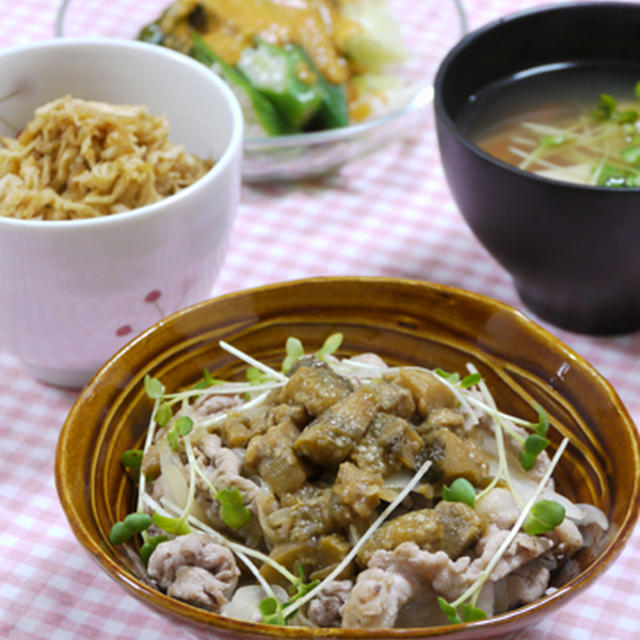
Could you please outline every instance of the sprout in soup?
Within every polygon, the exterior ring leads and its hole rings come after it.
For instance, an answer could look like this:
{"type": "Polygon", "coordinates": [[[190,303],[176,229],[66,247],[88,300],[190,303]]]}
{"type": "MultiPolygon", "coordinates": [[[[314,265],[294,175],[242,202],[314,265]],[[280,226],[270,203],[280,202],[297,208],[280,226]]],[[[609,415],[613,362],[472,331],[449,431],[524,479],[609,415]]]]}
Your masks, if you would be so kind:
{"type": "Polygon", "coordinates": [[[592,186],[636,188],[640,186],[640,68],[630,68],[622,71],[608,68],[554,66],[516,76],[483,90],[471,99],[463,119],[464,128],[473,141],[484,151],[509,164],[547,178],[592,186]]]}

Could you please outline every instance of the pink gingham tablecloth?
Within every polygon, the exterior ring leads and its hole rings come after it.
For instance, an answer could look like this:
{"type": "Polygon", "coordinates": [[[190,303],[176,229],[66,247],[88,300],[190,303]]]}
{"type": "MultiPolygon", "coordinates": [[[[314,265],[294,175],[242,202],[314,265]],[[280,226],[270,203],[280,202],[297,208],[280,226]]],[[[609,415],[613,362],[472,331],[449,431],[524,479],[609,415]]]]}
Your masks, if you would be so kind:
{"type": "MultiPolygon", "coordinates": [[[[213,294],[307,276],[352,274],[409,277],[462,287],[522,308],[509,276],[479,245],[463,221],[449,193],[439,162],[432,116],[427,118],[425,127],[409,141],[401,141],[374,156],[353,163],[325,179],[293,184],[244,188],[228,257],[213,294]]],[[[0,350],[0,637],[19,640],[126,639],[194,638],[194,632],[147,609],[101,572],[76,541],[59,506],[54,484],[53,467],[58,432],[77,393],[43,385],[27,375],[9,354],[0,350]]],[[[564,609],[516,636],[520,640],[640,639],[640,529],[604,576],[564,609]]],[[[614,385],[636,422],[640,424],[640,333],[612,338],[593,338],[569,333],[541,323],[594,365],[614,385]]],[[[159,0],[124,3],[120,1],[76,0],[70,4],[69,33],[76,35],[113,35],[127,20],[134,26],[154,14],[159,0]],[[94,14],[84,16],[77,6],[93,5],[94,14]]],[[[48,39],[53,36],[57,0],[0,0],[0,47],[48,39]]],[[[466,10],[471,30],[501,15],[537,4],[531,0],[466,0],[466,10]]],[[[443,57],[456,34],[447,28],[436,34],[425,24],[436,59],[443,57]]],[[[446,6],[445,0],[413,0],[416,18],[428,21],[428,4],[446,6]]]]}

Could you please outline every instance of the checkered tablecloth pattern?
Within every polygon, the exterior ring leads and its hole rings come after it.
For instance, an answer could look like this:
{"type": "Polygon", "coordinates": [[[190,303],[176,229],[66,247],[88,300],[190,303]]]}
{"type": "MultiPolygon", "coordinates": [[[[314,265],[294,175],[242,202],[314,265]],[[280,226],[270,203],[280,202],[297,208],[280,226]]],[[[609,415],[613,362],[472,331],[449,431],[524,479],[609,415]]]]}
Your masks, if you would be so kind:
{"type": "MultiPolygon", "coordinates": [[[[348,274],[410,277],[458,286],[522,307],[507,273],[478,244],[462,219],[450,195],[439,163],[433,120],[429,114],[422,129],[412,139],[401,141],[324,179],[295,184],[245,187],[228,256],[212,295],[267,283],[309,276],[348,274]]],[[[125,639],[152,640],[203,637],[145,608],[99,570],[76,541],[58,504],[53,477],[54,454],[59,429],[77,394],[42,385],[27,375],[10,355],[0,349],[0,638],[19,640],[125,639]]],[[[591,588],[558,613],[516,636],[520,640],[640,639],[640,529],[635,534],[609,571],[591,588]]],[[[640,333],[612,338],[591,338],[566,332],[541,323],[594,365],[613,384],[635,420],[640,424],[640,333]]],[[[70,0],[66,35],[123,35],[123,25],[133,34],[137,25],[154,16],[164,1],[70,0]]],[[[58,0],[0,0],[0,47],[47,39],[53,36],[58,0]]],[[[455,28],[432,23],[429,3],[445,7],[445,0],[407,0],[415,9],[420,28],[431,34],[429,44],[437,62],[456,38],[455,28]]],[[[467,18],[472,29],[504,14],[536,4],[534,0],[466,0],[467,18]]]]}

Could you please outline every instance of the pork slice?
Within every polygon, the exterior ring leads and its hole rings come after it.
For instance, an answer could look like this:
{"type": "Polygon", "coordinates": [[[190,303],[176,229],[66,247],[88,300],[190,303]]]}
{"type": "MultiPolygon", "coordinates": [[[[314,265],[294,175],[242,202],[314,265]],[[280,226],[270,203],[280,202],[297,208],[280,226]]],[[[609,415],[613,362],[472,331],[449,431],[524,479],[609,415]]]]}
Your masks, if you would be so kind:
{"type": "MultiPolygon", "coordinates": [[[[518,533],[512,541],[498,562],[493,569],[490,578],[494,581],[499,580],[534,559],[544,554],[554,546],[554,541],[544,536],[534,536],[524,533],[518,533]]],[[[470,565],[470,573],[480,575],[489,564],[497,551],[509,535],[508,531],[500,529],[494,525],[488,527],[486,535],[480,539],[474,551],[479,555],[470,565]]]]}
{"type": "Polygon", "coordinates": [[[366,570],[359,574],[356,584],[351,591],[343,609],[342,618],[342,628],[390,628],[394,626],[399,611],[411,597],[415,590],[415,586],[401,573],[374,568],[366,570]]]}
{"type": "Polygon", "coordinates": [[[214,470],[216,474],[236,475],[240,474],[241,462],[237,455],[234,454],[232,450],[224,446],[219,436],[212,434],[207,434],[198,441],[194,446],[196,450],[196,456],[199,452],[212,473],[214,470]]]}
{"type": "Polygon", "coordinates": [[[475,509],[477,514],[485,519],[486,522],[495,525],[501,529],[509,529],[514,525],[520,514],[520,510],[511,492],[507,488],[496,487],[483,496],[476,504],[475,509]]]}
{"type": "MultiPolygon", "coordinates": [[[[512,494],[508,489],[497,487],[484,496],[476,505],[475,510],[487,522],[501,529],[510,529],[519,517],[520,510],[512,494]]],[[[553,531],[546,533],[544,537],[550,539],[554,545],[554,554],[560,554],[571,556],[583,546],[584,542],[583,536],[575,523],[566,517],[553,531]]]]}
{"type": "Polygon", "coordinates": [[[203,395],[196,399],[193,405],[194,411],[197,417],[204,418],[210,417],[217,414],[240,405],[243,402],[241,397],[237,395],[211,394],[213,395],[203,395]]]}
{"type": "Polygon", "coordinates": [[[228,602],[228,585],[218,579],[207,570],[200,567],[190,566],[182,566],[177,569],[175,579],[167,588],[167,595],[209,610],[217,612],[228,602]]]}
{"type": "MultiPolygon", "coordinates": [[[[509,421],[509,430],[521,439],[518,439],[510,434],[505,434],[504,443],[506,449],[515,461],[519,460],[519,456],[522,449],[522,442],[530,435],[530,431],[509,421]]],[[[538,455],[532,468],[527,471],[520,469],[518,473],[524,474],[529,480],[536,484],[541,481],[549,467],[550,463],[550,458],[547,450],[544,450],[538,455]]],[[[485,415],[478,422],[480,432],[483,436],[483,446],[492,456],[497,457],[497,453],[495,449],[494,422],[485,415]]],[[[553,477],[548,482],[548,487],[553,489],[554,485],[553,477]]]]}
{"type": "Polygon", "coordinates": [[[353,586],[352,580],[338,580],[332,582],[325,586],[315,598],[313,598],[309,604],[307,615],[310,621],[320,627],[340,627],[342,622],[342,615],[343,609],[353,586]]]}
{"type": "Polygon", "coordinates": [[[206,535],[191,533],[159,544],[150,556],[147,569],[149,574],[167,594],[187,602],[218,612],[235,588],[240,573],[233,555],[229,549],[217,543],[206,535]]]}
{"type": "Polygon", "coordinates": [[[525,604],[532,602],[543,596],[549,584],[550,576],[550,571],[543,564],[536,560],[524,565],[504,578],[506,585],[505,591],[507,600],[503,605],[503,611],[525,604]]]}
{"type": "Polygon", "coordinates": [[[584,538],[577,525],[566,516],[562,523],[556,527],[553,531],[548,532],[544,535],[554,543],[554,553],[571,556],[581,548],[584,544],[584,538]]]}
{"type": "Polygon", "coordinates": [[[451,600],[456,599],[473,581],[476,575],[470,575],[468,570],[472,559],[468,556],[462,556],[454,561],[444,551],[440,550],[433,552],[421,549],[414,542],[405,542],[396,547],[393,552],[383,551],[378,551],[374,553],[369,564],[369,568],[378,568],[388,572],[401,574],[417,590],[422,589],[426,583],[433,586],[434,590],[451,600]]]}
{"type": "MultiPolygon", "coordinates": [[[[219,436],[212,434],[207,434],[194,445],[196,459],[204,473],[216,490],[227,489],[237,487],[244,499],[245,504],[250,505],[255,499],[258,489],[256,484],[241,474],[241,460],[232,450],[224,446],[219,436]]],[[[198,487],[208,493],[208,487],[199,486],[202,480],[198,480],[198,487]]]]}
{"type": "Polygon", "coordinates": [[[194,444],[195,457],[201,469],[210,483],[205,482],[200,476],[196,476],[196,503],[203,512],[207,522],[216,529],[244,539],[248,540],[258,534],[256,498],[260,489],[257,484],[241,474],[241,460],[232,450],[224,446],[218,435],[208,434],[194,444]],[[210,484],[216,491],[235,488],[241,493],[244,503],[254,516],[248,524],[239,529],[232,529],[225,523],[220,514],[220,503],[212,493],[210,484]]]}
{"type": "MultiPolygon", "coordinates": [[[[343,614],[343,626],[375,627],[380,626],[393,627],[403,607],[411,602],[418,602],[427,587],[452,602],[475,582],[488,567],[494,556],[509,534],[494,523],[488,526],[484,535],[468,553],[454,560],[444,551],[422,549],[416,542],[403,541],[390,551],[380,547],[370,555],[367,569],[360,574],[345,606],[343,614]]],[[[487,600],[486,609],[491,611],[495,583],[503,594],[507,588],[509,593],[500,599],[499,610],[516,604],[529,602],[540,597],[548,586],[549,573],[540,560],[563,539],[567,546],[576,542],[567,526],[567,532],[555,532],[556,541],[549,536],[532,536],[521,532],[516,535],[492,570],[485,588],[487,600]]],[[[505,496],[497,495],[496,500],[505,496]]]]}
{"type": "Polygon", "coordinates": [[[350,357],[349,361],[371,365],[384,369],[386,369],[387,365],[383,359],[377,354],[372,352],[366,352],[350,357]]]}
{"type": "MultiPolygon", "coordinates": [[[[402,574],[412,584],[430,584],[436,592],[453,601],[466,590],[482,573],[488,566],[496,552],[509,533],[492,524],[473,550],[474,557],[467,555],[461,556],[454,562],[443,550],[434,552],[422,549],[412,542],[404,542],[391,551],[378,550],[373,554],[368,566],[402,574]]],[[[543,536],[533,536],[523,533],[518,533],[492,571],[490,577],[490,581],[497,581],[549,551],[555,543],[543,536]]]]}

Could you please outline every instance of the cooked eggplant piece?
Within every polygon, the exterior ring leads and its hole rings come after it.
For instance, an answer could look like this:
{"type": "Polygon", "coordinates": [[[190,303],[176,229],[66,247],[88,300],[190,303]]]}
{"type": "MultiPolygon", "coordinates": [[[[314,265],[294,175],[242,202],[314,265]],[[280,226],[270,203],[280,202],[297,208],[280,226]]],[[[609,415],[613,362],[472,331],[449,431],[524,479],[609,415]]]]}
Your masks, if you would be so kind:
{"type": "Polygon", "coordinates": [[[463,477],[476,486],[480,486],[483,480],[489,474],[489,466],[486,456],[475,442],[469,439],[462,438],[447,429],[439,429],[428,434],[424,440],[428,458],[434,463],[428,473],[428,478],[447,483],[459,477],[463,477]]]}
{"type": "Polygon", "coordinates": [[[340,376],[324,364],[316,360],[301,365],[296,368],[286,386],[282,389],[279,399],[281,403],[298,404],[304,406],[310,416],[317,417],[352,391],[352,385],[347,379],[340,376]]]}
{"type": "Polygon", "coordinates": [[[447,385],[434,374],[428,371],[408,368],[404,368],[399,371],[386,375],[385,379],[392,381],[407,389],[411,392],[420,416],[426,417],[433,411],[444,407],[453,409],[458,404],[455,395],[447,385]]]}
{"type": "Polygon", "coordinates": [[[385,413],[377,413],[363,438],[355,445],[350,455],[350,459],[361,468],[370,470],[385,476],[394,471],[406,469],[415,469],[417,456],[424,445],[423,441],[411,424],[403,418],[385,413]]]}
{"type": "Polygon", "coordinates": [[[257,471],[262,478],[268,483],[276,495],[281,496],[286,493],[295,491],[303,485],[310,474],[310,468],[304,461],[300,459],[294,450],[293,445],[300,433],[290,416],[285,416],[279,423],[269,428],[264,434],[255,436],[249,441],[245,454],[244,463],[250,470],[257,471]]]}
{"type": "Polygon", "coordinates": [[[470,507],[463,503],[442,501],[433,509],[428,508],[409,512],[393,519],[382,525],[363,546],[357,557],[358,564],[366,567],[374,552],[380,549],[391,551],[404,542],[413,542],[423,549],[431,552],[444,551],[453,559],[457,558],[479,538],[484,529],[484,523],[480,516],[470,507]]]}
{"type": "MultiPolygon", "coordinates": [[[[350,543],[340,535],[332,534],[318,538],[297,542],[287,542],[273,548],[269,554],[271,558],[285,567],[294,574],[298,574],[298,566],[302,567],[304,574],[312,579],[323,577],[345,557],[351,548],[350,543]]],[[[273,583],[287,584],[279,573],[274,570],[270,565],[264,564],[259,571],[268,582],[273,583]]],[[[340,578],[349,577],[352,573],[351,564],[341,573],[340,578]]]]}
{"type": "Polygon", "coordinates": [[[319,416],[304,429],[294,444],[295,451],[316,463],[324,466],[337,464],[347,458],[352,449],[363,436],[378,409],[378,405],[375,394],[369,388],[363,387],[345,397],[319,416]]]}

